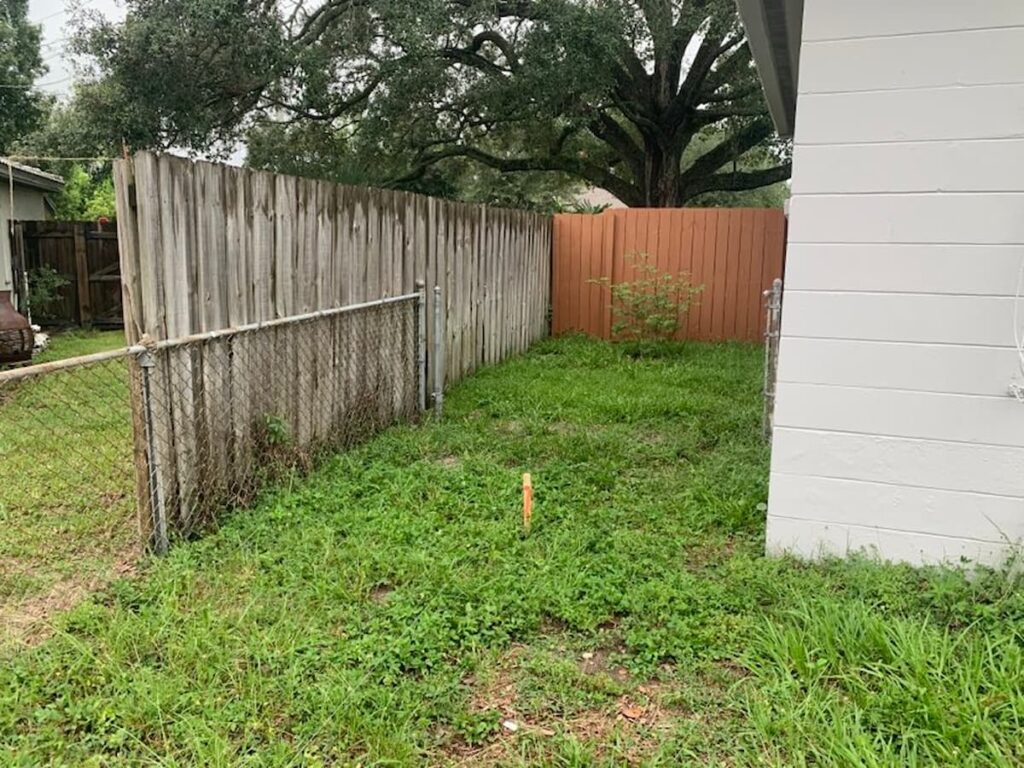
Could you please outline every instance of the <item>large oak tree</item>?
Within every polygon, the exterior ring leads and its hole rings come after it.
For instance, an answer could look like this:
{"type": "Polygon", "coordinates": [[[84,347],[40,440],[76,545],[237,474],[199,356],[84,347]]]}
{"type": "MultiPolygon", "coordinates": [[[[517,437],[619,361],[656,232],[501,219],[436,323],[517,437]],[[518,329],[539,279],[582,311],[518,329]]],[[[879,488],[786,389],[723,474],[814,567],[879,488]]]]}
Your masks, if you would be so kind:
{"type": "Polygon", "coordinates": [[[82,50],[94,57],[96,81],[80,90],[99,112],[119,116],[116,124],[132,145],[179,145],[205,150],[231,142],[269,122],[279,131],[314,125],[386,172],[390,183],[407,187],[439,164],[470,161],[505,172],[559,172],[609,190],[629,205],[676,206],[704,194],[754,189],[787,179],[791,168],[776,139],[732,0],[283,0],[128,0],[128,17],[121,25],[92,20],[79,36],[82,50]]]}
{"type": "Polygon", "coordinates": [[[30,23],[27,17],[28,0],[4,0],[0,7],[0,154],[9,153],[13,144],[20,138],[38,126],[45,114],[48,104],[47,98],[34,87],[35,80],[47,71],[40,49],[41,30],[38,25],[30,23]]]}

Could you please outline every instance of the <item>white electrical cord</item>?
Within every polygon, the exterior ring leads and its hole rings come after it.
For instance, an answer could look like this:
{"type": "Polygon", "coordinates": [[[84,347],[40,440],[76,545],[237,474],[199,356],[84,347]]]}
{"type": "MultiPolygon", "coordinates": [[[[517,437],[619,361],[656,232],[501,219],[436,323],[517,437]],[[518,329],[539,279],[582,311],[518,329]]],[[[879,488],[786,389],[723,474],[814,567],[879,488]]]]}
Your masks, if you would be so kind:
{"type": "Polygon", "coordinates": [[[1009,393],[1019,402],[1024,403],[1024,335],[1021,327],[1020,310],[1022,298],[1024,291],[1024,257],[1022,257],[1019,270],[1015,296],[1013,319],[1015,346],[1018,358],[1018,371],[1009,384],[1009,393]]]}

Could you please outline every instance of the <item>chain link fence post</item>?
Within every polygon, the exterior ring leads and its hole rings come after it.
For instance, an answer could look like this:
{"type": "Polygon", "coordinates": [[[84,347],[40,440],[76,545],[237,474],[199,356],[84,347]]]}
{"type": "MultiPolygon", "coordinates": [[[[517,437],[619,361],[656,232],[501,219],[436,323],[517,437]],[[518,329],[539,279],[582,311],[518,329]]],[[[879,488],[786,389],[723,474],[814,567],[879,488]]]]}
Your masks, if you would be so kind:
{"type": "Polygon", "coordinates": [[[153,529],[152,549],[157,555],[165,555],[168,549],[167,523],[160,485],[161,480],[155,432],[152,384],[152,373],[156,366],[154,357],[147,348],[138,354],[138,362],[141,370],[143,411],[146,438],[150,501],[153,529]]]}
{"type": "Polygon", "coordinates": [[[763,389],[764,393],[763,436],[766,441],[771,441],[773,429],[780,335],[782,300],[782,279],[776,278],[773,282],[771,289],[764,291],[766,313],[764,378],[763,389]]]}
{"type": "Polygon", "coordinates": [[[426,392],[427,357],[426,352],[426,296],[425,283],[422,279],[415,282],[416,291],[418,295],[416,317],[417,339],[418,398],[417,409],[418,413],[423,414],[427,407],[426,392]]]}
{"type": "Polygon", "coordinates": [[[434,285],[434,331],[433,346],[434,374],[433,391],[432,395],[435,415],[438,419],[442,418],[444,394],[443,390],[444,382],[444,316],[442,302],[442,292],[440,286],[434,285]]]}

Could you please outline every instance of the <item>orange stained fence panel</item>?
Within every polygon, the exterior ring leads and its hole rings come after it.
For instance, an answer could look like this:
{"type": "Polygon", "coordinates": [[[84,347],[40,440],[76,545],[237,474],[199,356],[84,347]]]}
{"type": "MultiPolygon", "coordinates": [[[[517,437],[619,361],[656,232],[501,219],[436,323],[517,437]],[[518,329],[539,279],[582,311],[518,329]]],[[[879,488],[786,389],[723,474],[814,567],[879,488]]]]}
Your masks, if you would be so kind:
{"type": "Polygon", "coordinates": [[[785,249],[785,219],[782,209],[760,208],[726,208],[638,209],[615,209],[599,214],[559,214],[554,217],[552,309],[553,333],[579,332],[610,339],[613,316],[609,284],[627,282],[637,277],[629,257],[644,252],[662,273],[688,274],[693,285],[704,286],[680,329],[680,338],[710,341],[728,340],[761,341],[765,325],[762,295],[775,278],[782,277],[785,249]]]}

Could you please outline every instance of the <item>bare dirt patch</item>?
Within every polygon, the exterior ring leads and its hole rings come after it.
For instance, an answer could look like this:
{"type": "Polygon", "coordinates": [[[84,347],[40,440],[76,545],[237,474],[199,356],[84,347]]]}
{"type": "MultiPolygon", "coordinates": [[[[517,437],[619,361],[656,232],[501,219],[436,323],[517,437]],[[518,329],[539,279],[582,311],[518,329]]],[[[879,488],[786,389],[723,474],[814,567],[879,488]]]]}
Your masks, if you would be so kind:
{"type": "Polygon", "coordinates": [[[94,593],[99,591],[117,578],[134,575],[138,559],[136,551],[122,554],[110,568],[98,573],[76,575],[62,579],[53,585],[46,593],[0,604],[0,648],[9,645],[33,645],[44,640],[52,634],[54,621],[58,615],[70,610],[94,593]]]}
{"type": "Polygon", "coordinates": [[[577,433],[579,429],[578,425],[567,422],[554,422],[547,425],[547,431],[554,434],[561,435],[569,435],[577,433]]]}
{"type": "Polygon", "coordinates": [[[523,425],[520,421],[514,420],[509,420],[505,421],[500,421],[495,423],[494,427],[496,431],[510,435],[517,435],[522,434],[525,430],[523,425]]]}
{"type": "Polygon", "coordinates": [[[579,663],[581,673],[589,675],[609,675],[629,690],[606,705],[581,709],[564,714],[544,710],[530,711],[521,699],[518,687],[520,679],[517,668],[532,652],[527,646],[518,645],[513,647],[496,665],[477,678],[469,678],[465,682],[472,687],[469,709],[473,714],[494,716],[495,729],[485,744],[472,745],[457,737],[448,739],[443,748],[444,759],[450,764],[464,766],[493,766],[521,763],[527,743],[531,753],[556,752],[560,740],[569,737],[586,744],[598,757],[605,756],[614,748],[627,765],[638,765],[655,750],[664,736],[689,714],[673,704],[674,687],[668,683],[653,681],[634,683],[627,670],[609,662],[617,650],[608,647],[585,653],[579,663]]]}
{"type": "Polygon", "coordinates": [[[624,652],[622,647],[612,648],[603,647],[590,651],[586,651],[581,654],[579,668],[581,673],[589,676],[606,675],[621,685],[627,684],[630,680],[630,673],[624,666],[612,663],[616,654],[624,652]]]}
{"type": "Polygon", "coordinates": [[[380,584],[371,589],[369,594],[370,600],[375,603],[380,603],[385,601],[390,595],[394,591],[393,587],[387,584],[380,584]]]}

